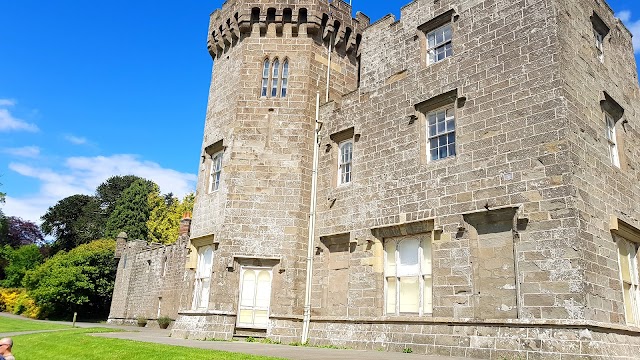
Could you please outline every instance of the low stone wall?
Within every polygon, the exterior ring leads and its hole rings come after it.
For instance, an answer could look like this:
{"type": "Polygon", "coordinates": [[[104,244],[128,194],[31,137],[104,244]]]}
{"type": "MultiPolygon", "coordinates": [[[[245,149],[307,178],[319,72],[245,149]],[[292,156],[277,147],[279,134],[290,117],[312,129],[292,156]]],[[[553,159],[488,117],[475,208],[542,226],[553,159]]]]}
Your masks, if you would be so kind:
{"type": "MultiPolygon", "coordinates": [[[[638,359],[640,352],[640,331],[621,326],[615,328],[591,325],[589,323],[570,325],[566,323],[527,324],[523,321],[519,324],[497,323],[450,323],[440,322],[436,323],[397,321],[349,321],[314,319],[310,324],[309,344],[314,345],[331,345],[355,349],[402,352],[405,348],[409,348],[416,354],[458,356],[482,359],[546,359],[561,360],[570,359],[625,360],[638,359]]],[[[272,340],[287,343],[300,341],[301,319],[280,319],[272,320],[269,336],[272,340]]]]}
{"type": "Polygon", "coordinates": [[[218,340],[231,340],[233,337],[236,319],[235,314],[213,313],[206,312],[200,313],[188,312],[190,313],[179,313],[178,320],[174,322],[171,334],[172,337],[205,340],[215,339],[218,340]]]}

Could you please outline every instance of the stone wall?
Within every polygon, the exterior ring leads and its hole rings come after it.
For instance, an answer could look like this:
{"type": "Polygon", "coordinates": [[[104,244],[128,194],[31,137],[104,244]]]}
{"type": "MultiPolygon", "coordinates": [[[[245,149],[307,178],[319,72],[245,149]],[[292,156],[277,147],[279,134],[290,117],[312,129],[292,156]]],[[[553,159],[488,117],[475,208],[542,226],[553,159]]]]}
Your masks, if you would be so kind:
{"type": "MultiPolygon", "coordinates": [[[[638,167],[640,152],[637,114],[639,90],[630,34],[602,0],[415,0],[402,8],[400,20],[388,16],[370,25],[362,13],[353,18],[346,2],[298,1],[286,5],[265,0],[253,2],[229,1],[211,16],[208,46],[215,63],[207,110],[189,258],[175,299],[180,306],[173,334],[180,337],[229,339],[240,334],[237,325],[242,267],[268,267],[273,273],[268,325],[259,335],[285,342],[300,342],[305,288],[316,92],[321,93],[318,186],[311,295],[310,343],[396,351],[409,347],[413,352],[486,358],[571,359],[633,359],[640,349],[640,329],[625,322],[612,215],[640,238],[638,167]],[[434,285],[420,296],[419,312],[389,311],[385,245],[409,238],[420,239],[420,264],[428,262],[429,273],[420,273],[420,281],[434,285]],[[427,113],[448,104],[455,115],[455,156],[433,161],[429,157],[427,113]],[[208,307],[192,309],[196,247],[208,245],[215,249],[208,307]],[[260,96],[263,60],[277,57],[290,61],[289,94],[282,99],[260,96]],[[428,31],[445,23],[452,24],[452,56],[434,64],[427,63],[428,31]],[[616,125],[621,158],[620,168],[611,165],[603,109],[613,103],[625,112],[616,125]],[[352,181],[338,185],[339,143],[345,140],[353,141],[352,181]],[[208,191],[212,153],[223,152],[221,183],[218,191],[208,191]],[[608,25],[603,62],[596,55],[593,30],[595,17],[608,25]],[[328,102],[325,97],[328,50],[332,49],[328,102]]],[[[117,283],[132,292],[114,294],[113,312],[133,317],[135,304],[153,303],[154,296],[137,291],[146,275],[144,267],[160,251],[130,243],[138,262],[135,269],[119,271],[117,283]]]]}
{"type": "MultiPolygon", "coordinates": [[[[126,241],[126,238],[118,238],[116,257],[119,258],[117,271],[108,323],[127,324],[136,324],[138,316],[154,321],[160,316],[167,316],[173,319],[178,318],[178,312],[184,305],[180,303],[186,300],[182,291],[186,272],[184,266],[188,253],[189,238],[188,233],[180,236],[174,245],[149,244],[142,240],[136,240],[126,241]]],[[[157,322],[151,321],[149,326],[157,326],[157,322]]]]}

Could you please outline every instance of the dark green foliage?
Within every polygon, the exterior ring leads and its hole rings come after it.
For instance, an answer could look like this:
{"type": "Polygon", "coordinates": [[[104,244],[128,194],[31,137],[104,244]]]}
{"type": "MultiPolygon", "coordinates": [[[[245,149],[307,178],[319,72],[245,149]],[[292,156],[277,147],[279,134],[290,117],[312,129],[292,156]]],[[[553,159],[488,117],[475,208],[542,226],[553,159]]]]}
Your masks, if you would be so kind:
{"type": "Polygon", "coordinates": [[[100,206],[107,219],[111,213],[115,210],[117,201],[122,195],[125,190],[131,186],[134,182],[139,180],[146,181],[145,179],[134,175],[127,175],[123,176],[113,176],[108,179],[97,187],[96,192],[96,196],[100,202],[100,206]]]}
{"type": "Polygon", "coordinates": [[[148,197],[150,193],[157,190],[157,185],[150,181],[141,179],[136,181],[128,188],[123,193],[116,203],[116,207],[107,220],[105,234],[108,237],[114,238],[122,231],[126,232],[129,239],[146,239],[148,234],[147,221],[151,210],[148,203],[148,197]]]}
{"type": "MultiPolygon", "coordinates": [[[[8,227],[7,220],[4,214],[0,208],[0,241],[4,241],[7,235],[8,227]]],[[[5,201],[6,194],[2,192],[0,192],[0,204],[3,204],[5,201]]],[[[1,182],[0,185],[2,185],[1,182]]]]}
{"type": "MultiPolygon", "coordinates": [[[[93,227],[87,225],[91,216],[91,210],[96,208],[96,198],[88,195],[74,195],[63,199],[48,209],[46,213],[41,218],[43,221],[41,228],[45,235],[50,235],[56,238],[52,247],[54,252],[62,250],[69,250],[79,245],[99,238],[100,231],[94,231],[93,227]]],[[[92,214],[99,218],[101,214],[92,214]]]]}
{"type": "Polygon", "coordinates": [[[42,311],[40,316],[55,318],[70,318],[75,310],[79,313],[79,317],[96,319],[105,318],[108,314],[115,279],[116,267],[116,262],[114,258],[115,240],[97,240],[87,244],[83,244],[68,252],[61,251],[36,268],[27,272],[23,280],[23,284],[42,311]]]}
{"type": "Polygon", "coordinates": [[[6,288],[18,288],[22,286],[22,279],[27,271],[33,269],[43,262],[43,257],[38,246],[33,244],[31,245],[27,245],[14,249],[10,245],[5,245],[0,251],[4,259],[6,259],[6,265],[4,268],[5,279],[0,282],[0,286],[6,288]]]}

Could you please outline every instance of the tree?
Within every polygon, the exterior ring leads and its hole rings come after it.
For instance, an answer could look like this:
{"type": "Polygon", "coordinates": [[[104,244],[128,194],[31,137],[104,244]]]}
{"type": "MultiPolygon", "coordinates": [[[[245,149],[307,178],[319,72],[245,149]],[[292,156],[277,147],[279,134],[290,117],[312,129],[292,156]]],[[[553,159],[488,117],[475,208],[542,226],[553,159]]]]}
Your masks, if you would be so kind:
{"type": "Polygon", "coordinates": [[[41,316],[55,318],[70,318],[75,310],[81,317],[94,319],[103,318],[108,315],[114,285],[116,270],[116,260],[114,259],[115,241],[111,240],[97,240],[87,244],[83,244],[68,252],[61,251],[34,269],[27,272],[23,280],[23,284],[41,309],[41,316]]]}
{"type": "MultiPolygon", "coordinates": [[[[0,208],[0,242],[5,240],[4,239],[6,238],[8,230],[8,225],[7,220],[4,214],[0,208]]],[[[5,201],[6,195],[4,192],[0,192],[0,204],[3,204],[5,201]]],[[[0,185],[2,185],[1,182],[0,185]]]]}
{"type": "Polygon", "coordinates": [[[123,192],[127,189],[136,181],[140,180],[147,181],[144,179],[134,175],[127,175],[123,176],[113,176],[108,179],[97,187],[96,192],[96,196],[100,203],[100,205],[106,220],[115,209],[118,199],[122,196],[123,192]]]}
{"type": "Polygon", "coordinates": [[[13,249],[10,245],[5,245],[2,249],[3,256],[7,261],[7,265],[4,267],[5,279],[0,282],[0,286],[7,288],[22,287],[22,279],[27,271],[33,269],[43,262],[43,257],[37,245],[32,244],[13,249]]]}
{"type": "Polygon", "coordinates": [[[149,218],[150,210],[148,201],[148,197],[150,193],[157,191],[158,186],[149,180],[139,179],[134,182],[130,187],[126,189],[116,203],[116,207],[109,217],[106,224],[105,236],[113,238],[122,231],[126,232],[130,239],[147,239],[148,230],[146,224],[149,218]]]}
{"type": "Polygon", "coordinates": [[[69,250],[81,244],[94,240],[93,236],[96,236],[90,231],[86,231],[86,216],[85,209],[96,207],[92,203],[97,201],[95,197],[84,195],[73,195],[59,201],[54,206],[49,208],[45,214],[41,217],[42,221],[41,228],[44,234],[55,237],[56,239],[53,245],[53,251],[60,250],[69,250]]]}
{"type": "Polygon", "coordinates": [[[15,248],[24,245],[34,244],[38,245],[44,243],[44,237],[39,227],[33,222],[19,218],[19,217],[10,216],[6,218],[7,230],[6,235],[0,239],[0,245],[9,245],[15,248]]]}
{"type": "Polygon", "coordinates": [[[195,196],[193,193],[187,194],[181,202],[175,197],[171,196],[170,201],[167,196],[172,194],[160,195],[159,191],[150,193],[148,200],[151,210],[149,218],[147,222],[148,234],[148,241],[158,242],[167,244],[175,242],[178,238],[180,221],[184,213],[188,212],[192,212],[195,196]]]}

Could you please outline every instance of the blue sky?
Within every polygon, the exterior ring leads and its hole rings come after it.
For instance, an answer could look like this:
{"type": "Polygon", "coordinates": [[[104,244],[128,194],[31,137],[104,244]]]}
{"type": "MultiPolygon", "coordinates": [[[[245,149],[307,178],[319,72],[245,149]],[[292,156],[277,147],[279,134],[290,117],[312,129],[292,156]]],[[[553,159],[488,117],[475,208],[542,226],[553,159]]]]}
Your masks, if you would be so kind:
{"type": "MultiPolygon", "coordinates": [[[[1,207],[5,213],[40,223],[38,218],[60,199],[75,194],[92,194],[96,187],[111,175],[135,174],[153,180],[160,185],[162,192],[172,192],[180,196],[194,190],[195,186],[212,62],[206,50],[206,40],[209,14],[221,6],[222,0],[159,1],[141,0],[114,0],[98,2],[64,0],[52,1],[21,0],[2,2],[0,14],[0,184],[0,190],[7,193],[7,202],[1,207]]],[[[640,51],[640,2],[633,0],[610,0],[609,4],[636,35],[634,44],[640,51]]],[[[399,8],[410,0],[389,0],[385,1],[355,0],[353,6],[376,20],[388,13],[399,14],[399,8]]]]}

